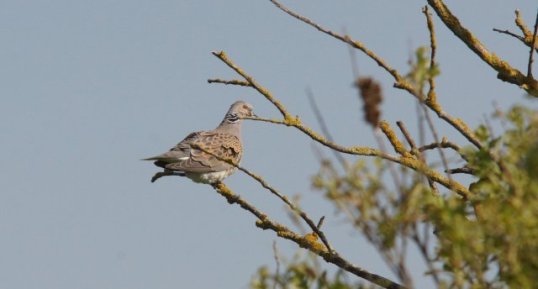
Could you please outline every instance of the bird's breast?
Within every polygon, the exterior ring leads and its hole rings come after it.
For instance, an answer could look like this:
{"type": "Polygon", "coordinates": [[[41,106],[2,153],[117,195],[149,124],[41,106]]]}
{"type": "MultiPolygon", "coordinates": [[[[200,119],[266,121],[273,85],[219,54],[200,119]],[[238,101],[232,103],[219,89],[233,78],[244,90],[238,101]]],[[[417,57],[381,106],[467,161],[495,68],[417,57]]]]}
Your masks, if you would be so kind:
{"type": "Polygon", "coordinates": [[[221,171],[208,173],[185,173],[186,177],[197,183],[211,184],[215,183],[220,182],[232,174],[236,171],[235,167],[229,169],[221,171]]]}

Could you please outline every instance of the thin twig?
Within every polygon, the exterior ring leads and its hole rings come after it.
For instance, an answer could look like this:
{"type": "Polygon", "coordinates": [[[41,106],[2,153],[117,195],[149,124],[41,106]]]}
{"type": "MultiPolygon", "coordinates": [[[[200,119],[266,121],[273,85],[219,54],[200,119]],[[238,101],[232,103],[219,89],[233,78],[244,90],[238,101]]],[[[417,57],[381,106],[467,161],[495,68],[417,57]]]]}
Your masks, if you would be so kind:
{"type": "MultiPolygon", "coordinates": [[[[424,6],[422,11],[426,17],[428,30],[430,35],[430,48],[431,52],[430,59],[430,65],[429,69],[432,71],[435,67],[436,45],[436,36],[432,16],[428,9],[428,6],[424,6]]],[[[436,103],[435,82],[434,76],[431,72],[428,79],[429,83],[429,89],[425,103],[436,103]]],[[[435,141],[439,143],[439,138],[435,127],[428,110],[424,104],[424,114],[435,141]]],[[[440,146],[439,147],[439,154],[446,171],[448,168],[448,163],[445,155],[440,146]]],[[[448,174],[449,179],[452,178],[448,174]]]]}
{"type": "Polygon", "coordinates": [[[400,129],[406,140],[410,146],[412,152],[416,150],[416,144],[413,139],[410,135],[407,129],[402,121],[396,121],[397,125],[400,129]]]}
{"type": "Polygon", "coordinates": [[[325,218],[325,216],[322,216],[319,220],[316,226],[318,229],[319,230],[321,230],[321,228],[324,222],[325,218]]]}
{"type": "Polygon", "coordinates": [[[296,205],[288,199],[288,197],[282,194],[268,183],[263,178],[247,169],[234,162],[230,159],[227,159],[220,157],[204,148],[193,144],[193,148],[199,150],[216,158],[221,161],[225,162],[235,167],[249,176],[258,182],[261,186],[269,191],[276,196],[286,204],[292,211],[297,213],[308,225],[311,229],[321,240],[329,252],[332,252],[333,250],[326,237],[323,231],[319,230],[317,225],[307,214],[296,205]]]}
{"type": "Polygon", "coordinates": [[[395,162],[400,163],[399,157],[393,155],[385,153],[380,150],[373,148],[358,146],[345,147],[329,140],[319,135],[309,128],[305,126],[298,120],[291,122],[283,120],[271,119],[264,118],[258,117],[246,117],[245,119],[264,122],[281,125],[294,127],[296,128],[311,138],[315,141],[325,146],[342,153],[354,155],[371,156],[381,157],[381,158],[395,162]]]}
{"type": "MultiPolygon", "coordinates": [[[[402,121],[398,121],[396,122],[402,133],[411,147],[411,153],[417,157],[424,163],[426,163],[425,156],[420,151],[417,147],[415,142],[413,138],[411,136],[405,125],[402,121]]],[[[438,193],[438,190],[436,186],[434,181],[427,177],[425,177],[430,187],[434,193],[438,193]]]]}
{"type": "MultiPolygon", "coordinates": [[[[394,146],[393,139],[394,141],[394,135],[387,134],[387,131],[381,129],[381,125],[379,128],[375,128],[373,131],[374,136],[379,147],[381,151],[386,152],[387,150],[384,142],[382,136],[381,132],[383,132],[389,141],[398,153],[401,153],[397,151],[399,150],[394,146]]],[[[402,186],[402,184],[399,176],[396,169],[393,165],[393,164],[389,162],[388,165],[389,172],[393,180],[395,187],[396,190],[401,190],[402,186]]],[[[403,155],[402,153],[402,157],[406,157],[403,155]]],[[[384,122],[380,122],[380,124],[382,123],[384,122]]]]}
{"type": "Polygon", "coordinates": [[[538,10],[537,13],[534,28],[532,39],[532,43],[530,49],[528,65],[528,68],[527,77],[532,79],[533,78],[532,71],[532,66],[534,59],[533,59],[535,51],[536,39],[536,38],[538,31],[538,10]]]}
{"type": "MultiPolygon", "coordinates": [[[[382,152],[387,152],[386,147],[378,128],[381,128],[386,135],[388,133],[381,127],[382,125],[379,121],[380,114],[379,105],[383,98],[381,92],[381,86],[371,78],[359,78],[359,72],[358,63],[354,52],[353,45],[350,44],[349,37],[345,37],[349,48],[350,61],[353,77],[355,81],[355,86],[358,90],[363,102],[363,109],[367,123],[371,124],[373,128],[373,133],[378,145],[382,152]],[[370,84],[365,86],[366,83],[370,84]]],[[[392,162],[388,162],[388,168],[394,183],[395,189],[399,190],[401,187],[401,181],[397,173],[397,171],[394,167],[392,162]]],[[[391,139],[388,134],[387,136],[392,145],[393,144],[391,139]]],[[[404,156],[404,155],[396,149],[397,152],[404,156]]],[[[388,124],[384,125],[388,127],[388,124]]]]}
{"type": "MultiPolygon", "coordinates": [[[[440,279],[438,271],[435,269],[428,251],[429,235],[429,231],[425,229],[425,239],[423,240],[420,238],[416,224],[413,224],[412,229],[413,233],[411,235],[413,240],[418,248],[425,263],[436,285],[439,285],[440,279]]],[[[426,229],[429,227],[429,223],[424,225],[426,229]]]]}
{"type": "Polygon", "coordinates": [[[276,266],[275,274],[274,278],[273,289],[276,289],[279,282],[280,272],[280,263],[278,250],[276,242],[276,240],[274,240],[272,245],[274,258],[276,266]]]}
{"type": "MultiPolygon", "coordinates": [[[[323,134],[328,141],[334,142],[334,138],[332,136],[324,118],[317,104],[311,89],[307,89],[306,92],[310,105],[323,134]]],[[[335,158],[339,161],[343,168],[348,168],[349,166],[347,162],[343,156],[337,151],[331,150],[335,158]]]]}
{"type": "MultiPolygon", "coordinates": [[[[420,93],[418,93],[411,83],[410,83],[394,69],[387,64],[385,60],[370,50],[362,43],[352,39],[347,35],[341,35],[323,27],[309,19],[294,12],[275,0],[270,0],[275,6],[284,12],[293,17],[313,27],[322,32],[348,44],[364,53],[373,60],[381,67],[394,77],[395,82],[394,87],[405,90],[415,97],[420,98],[420,93]]],[[[440,105],[436,102],[428,103],[428,107],[434,111],[439,117],[448,123],[462,134],[466,138],[478,148],[483,148],[480,142],[473,132],[465,123],[443,111],[440,105]]]]}
{"type": "MultiPolygon", "coordinates": [[[[358,63],[354,48],[353,46],[348,43],[350,45],[347,45],[350,58],[350,62],[352,71],[352,75],[356,81],[359,77],[359,70],[358,63]]],[[[344,35],[348,35],[347,31],[344,27],[343,33],[344,35]]]]}
{"type": "Polygon", "coordinates": [[[427,1],[447,27],[480,58],[497,72],[497,77],[504,81],[517,85],[525,90],[531,95],[538,97],[538,81],[532,78],[529,78],[520,71],[512,66],[506,61],[502,59],[494,53],[489,52],[483,43],[469,30],[463,26],[459,20],[448,8],[442,0],[427,0],[427,1]]]}
{"type": "MultiPolygon", "coordinates": [[[[430,59],[430,66],[429,68],[431,72],[434,68],[435,70],[435,60],[437,44],[436,43],[436,36],[432,16],[428,9],[428,6],[424,6],[422,11],[425,15],[427,20],[427,26],[429,31],[430,39],[430,48],[431,52],[430,59]]],[[[428,79],[429,83],[429,90],[427,96],[426,103],[436,103],[435,83],[435,79],[432,73],[430,75],[428,79]]]]}
{"type": "Polygon", "coordinates": [[[230,204],[237,204],[242,208],[257,217],[256,226],[264,230],[272,230],[280,237],[291,241],[323,258],[326,261],[335,265],[344,270],[384,288],[391,289],[405,289],[405,287],[395,282],[384,277],[367,271],[357,266],[350,263],[336,252],[328,252],[323,246],[319,247],[307,238],[296,233],[287,227],[270,219],[267,215],[228,188],[224,183],[219,183],[212,185],[216,192],[225,197],[230,204]]]}
{"type": "Polygon", "coordinates": [[[533,47],[538,53],[538,47],[531,45],[535,38],[532,38],[533,34],[528,28],[522,18],[519,10],[515,11],[516,16],[515,20],[516,26],[518,26],[523,34],[523,36],[518,35],[508,30],[493,29],[493,30],[502,34],[506,34],[508,35],[516,38],[522,42],[526,45],[532,48],[533,47]]]}
{"type": "MultiPolygon", "coordinates": [[[[493,31],[511,36],[521,41],[522,43],[531,48],[533,47],[532,44],[532,39],[528,39],[529,41],[525,38],[512,32],[508,30],[502,30],[494,28],[493,31]]],[[[535,51],[538,52],[538,47],[534,46],[535,51]]]]}
{"type": "Polygon", "coordinates": [[[309,25],[326,34],[345,42],[362,51],[366,54],[371,58],[380,66],[396,78],[402,78],[395,69],[391,68],[383,59],[367,48],[360,42],[351,40],[348,36],[344,36],[325,28],[314,22],[308,18],[300,15],[294,12],[275,0],[270,0],[271,4],[272,3],[278,8],[289,15],[309,25]]]}
{"type": "Polygon", "coordinates": [[[330,141],[312,130],[312,129],[304,125],[298,117],[293,117],[281,103],[264,87],[257,83],[255,79],[244,71],[229,59],[222,50],[221,52],[213,52],[214,55],[239,74],[280,111],[284,118],[283,120],[279,120],[262,118],[250,117],[245,119],[249,119],[294,127],[301,131],[315,141],[321,144],[343,153],[355,155],[374,156],[395,162],[422,173],[432,180],[442,185],[466,198],[472,193],[463,185],[448,178],[416,159],[394,156],[377,149],[361,146],[345,147],[330,141]]]}
{"type": "Polygon", "coordinates": [[[505,34],[513,37],[517,39],[526,44],[525,39],[525,38],[512,32],[508,30],[503,30],[495,28],[493,28],[493,31],[503,34],[505,34]]]}
{"type": "Polygon", "coordinates": [[[459,167],[461,168],[448,169],[446,172],[450,174],[465,174],[474,175],[475,171],[474,169],[467,167],[459,167]]]}
{"type": "Polygon", "coordinates": [[[219,52],[213,51],[212,54],[221,60],[225,63],[237,73],[243,77],[250,85],[248,85],[255,89],[261,94],[277,108],[280,112],[285,120],[290,120],[294,118],[289,114],[284,106],[277,100],[273,96],[269,91],[257,83],[251,76],[247,74],[239,67],[229,60],[225,52],[220,50],[219,52]]]}
{"type": "MultiPolygon", "coordinates": [[[[427,109],[425,105],[423,105],[424,115],[431,132],[435,142],[439,144],[440,143],[438,134],[428,110],[427,109]]],[[[438,151],[445,171],[448,170],[448,162],[443,150],[442,150],[440,146],[438,146],[438,151]]],[[[451,175],[447,173],[447,177],[451,180],[452,180],[451,175]]]]}
{"type": "Polygon", "coordinates": [[[323,145],[343,153],[354,155],[371,156],[379,157],[391,161],[420,172],[432,180],[461,195],[461,196],[466,198],[471,195],[470,191],[458,182],[449,179],[443,176],[420,161],[412,158],[403,158],[382,152],[384,151],[372,148],[357,146],[349,147],[345,147],[327,140],[314,133],[311,129],[300,124],[291,124],[285,121],[255,117],[248,117],[246,119],[288,126],[292,126],[298,129],[314,140],[323,145]]]}
{"type": "Polygon", "coordinates": [[[238,80],[233,80],[215,79],[208,79],[207,82],[210,83],[218,83],[228,85],[248,86],[251,86],[251,84],[246,81],[238,80]]]}
{"type": "Polygon", "coordinates": [[[443,138],[441,142],[434,142],[420,147],[417,149],[421,152],[428,150],[439,148],[450,148],[459,153],[461,152],[461,147],[458,145],[447,140],[445,139],[447,138],[443,138]]]}

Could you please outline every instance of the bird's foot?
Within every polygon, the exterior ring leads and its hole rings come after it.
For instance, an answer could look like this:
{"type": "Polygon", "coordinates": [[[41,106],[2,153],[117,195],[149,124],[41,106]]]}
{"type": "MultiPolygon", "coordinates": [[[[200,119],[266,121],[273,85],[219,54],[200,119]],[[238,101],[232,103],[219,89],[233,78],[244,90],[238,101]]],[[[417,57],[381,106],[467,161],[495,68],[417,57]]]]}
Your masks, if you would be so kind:
{"type": "Polygon", "coordinates": [[[152,184],[153,183],[158,179],[162,177],[172,175],[170,172],[160,172],[156,173],[151,179],[152,184]]]}

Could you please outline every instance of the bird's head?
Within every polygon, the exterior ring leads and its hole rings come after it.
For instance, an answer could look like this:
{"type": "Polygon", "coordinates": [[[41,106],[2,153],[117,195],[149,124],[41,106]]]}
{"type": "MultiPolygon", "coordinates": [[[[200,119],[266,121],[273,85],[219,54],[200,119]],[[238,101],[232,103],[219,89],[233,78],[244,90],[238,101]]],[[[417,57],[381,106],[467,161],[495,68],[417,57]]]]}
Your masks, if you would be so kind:
{"type": "Polygon", "coordinates": [[[255,117],[257,116],[253,113],[253,109],[252,105],[243,101],[236,101],[236,102],[232,104],[225,117],[225,121],[229,123],[234,123],[239,121],[244,118],[249,117],[255,117]]]}

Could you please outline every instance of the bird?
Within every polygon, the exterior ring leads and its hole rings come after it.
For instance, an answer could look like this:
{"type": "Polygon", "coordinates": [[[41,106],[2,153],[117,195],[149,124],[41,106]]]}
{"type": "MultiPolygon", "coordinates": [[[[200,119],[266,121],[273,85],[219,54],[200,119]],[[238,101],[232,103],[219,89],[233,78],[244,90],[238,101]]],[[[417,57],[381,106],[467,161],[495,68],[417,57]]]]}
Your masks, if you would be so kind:
{"type": "Polygon", "coordinates": [[[239,165],[243,153],[243,149],[241,137],[241,123],[244,118],[253,117],[258,117],[254,114],[252,105],[246,102],[240,100],[233,103],[228,110],[220,124],[214,130],[193,132],[189,134],[181,141],[167,152],[150,158],[142,159],[148,161],[154,161],[155,165],[164,169],[163,171],[155,174],[150,181],[153,183],[158,179],[165,176],[181,176],[186,177],[197,183],[212,184],[217,184],[235,172],[237,167],[228,162],[239,165]]]}

